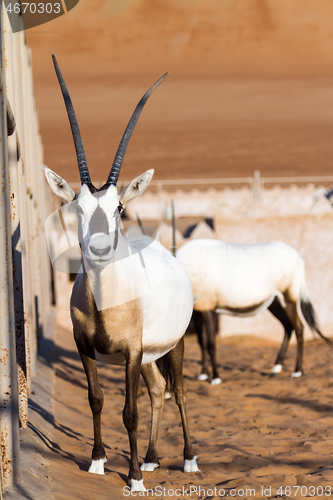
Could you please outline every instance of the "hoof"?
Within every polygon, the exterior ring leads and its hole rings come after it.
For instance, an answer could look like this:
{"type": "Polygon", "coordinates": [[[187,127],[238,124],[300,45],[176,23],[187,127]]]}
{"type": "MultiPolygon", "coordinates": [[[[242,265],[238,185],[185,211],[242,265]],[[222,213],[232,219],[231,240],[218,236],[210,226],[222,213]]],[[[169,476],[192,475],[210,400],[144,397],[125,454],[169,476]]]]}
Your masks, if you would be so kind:
{"type": "Polygon", "coordinates": [[[277,364],[272,368],[271,373],[272,375],[276,375],[280,373],[281,373],[282,369],[282,365],[281,364],[277,364]]]}
{"type": "Polygon", "coordinates": [[[88,471],[90,473],[98,474],[100,475],[104,475],[104,463],[107,462],[107,458],[105,456],[105,458],[97,460],[92,460],[90,467],[88,471]]]}
{"type": "Polygon", "coordinates": [[[165,391],[164,398],[166,400],[172,399],[171,398],[171,393],[169,391],[165,391]]]}
{"type": "Polygon", "coordinates": [[[140,468],[142,472],[143,471],[150,471],[150,472],[155,470],[155,469],[159,467],[159,464],[157,463],[143,463],[140,468]]]}
{"type": "Polygon", "coordinates": [[[218,385],[222,383],[222,379],[218,377],[219,378],[212,379],[211,381],[211,385],[218,385]]]}
{"type": "Polygon", "coordinates": [[[302,372],[300,371],[296,372],[293,372],[291,376],[291,378],[298,378],[302,376],[302,372]]]}
{"type": "Polygon", "coordinates": [[[145,492],[146,490],[146,489],[143,483],[143,479],[139,480],[137,480],[131,479],[129,482],[130,490],[131,488],[131,493],[134,492],[142,491],[145,492]]]}
{"type": "Polygon", "coordinates": [[[200,374],[197,378],[197,380],[204,381],[208,379],[208,375],[204,373],[200,374]]]}
{"type": "Polygon", "coordinates": [[[197,457],[196,455],[193,459],[189,460],[186,460],[185,458],[184,468],[184,472],[188,473],[193,472],[200,472],[200,470],[197,465],[197,457]]]}

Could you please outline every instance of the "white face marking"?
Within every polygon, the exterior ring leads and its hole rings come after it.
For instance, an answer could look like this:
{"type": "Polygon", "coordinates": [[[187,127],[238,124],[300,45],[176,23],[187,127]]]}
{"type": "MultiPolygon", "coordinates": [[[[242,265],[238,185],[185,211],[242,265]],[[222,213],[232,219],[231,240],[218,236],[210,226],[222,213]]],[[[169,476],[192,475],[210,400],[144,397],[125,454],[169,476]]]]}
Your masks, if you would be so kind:
{"type": "Polygon", "coordinates": [[[88,234],[91,217],[98,206],[105,212],[109,225],[110,233],[115,227],[115,221],[114,214],[119,204],[119,199],[116,187],[111,185],[102,196],[97,193],[92,194],[87,185],[83,185],[77,202],[83,211],[82,228],[84,238],[86,238],[88,234]]]}
{"type": "Polygon", "coordinates": [[[110,231],[114,231],[115,227],[115,219],[114,214],[119,205],[119,198],[116,187],[112,185],[107,190],[106,194],[102,196],[99,200],[99,205],[105,212],[108,220],[110,231]]]}
{"type": "Polygon", "coordinates": [[[89,229],[89,225],[92,215],[98,206],[98,202],[97,198],[92,195],[87,185],[82,185],[80,194],[78,198],[78,204],[83,211],[82,222],[82,234],[85,239],[88,235],[89,229]]]}
{"type": "Polygon", "coordinates": [[[85,256],[96,264],[104,265],[107,261],[111,259],[114,253],[113,249],[113,245],[115,237],[116,225],[116,220],[115,216],[116,210],[119,205],[119,199],[116,187],[112,185],[104,192],[91,193],[88,185],[82,185],[80,193],[78,197],[77,202],[83,213],[80,216],[82,235],[84,242],[85,252],[85,256]],[[108,233],[96,232],[90,235],[90,225],[93,215],[98,207],[104,213],[108,223],[108,233]],[[102,257],[91,252],[91,246],[97,246],[99,250],[106,248],[111,247],[110,251],[102,256],[102,257]]]}

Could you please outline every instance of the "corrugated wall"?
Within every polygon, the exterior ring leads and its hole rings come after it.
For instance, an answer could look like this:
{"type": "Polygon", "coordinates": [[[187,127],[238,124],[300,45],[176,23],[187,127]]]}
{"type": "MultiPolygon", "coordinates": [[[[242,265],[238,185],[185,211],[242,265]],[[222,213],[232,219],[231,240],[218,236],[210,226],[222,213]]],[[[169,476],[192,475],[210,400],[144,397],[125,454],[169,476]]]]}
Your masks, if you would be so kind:
{"type": "Polygon", "coordinates": [[[37,351],[38,337],[42,335],[51,306],[50,267],[46,249],[43,223],[46,211],[46,199],[44,193],[44,181],[41,167],[43,163],[43,154],[32,84],[31,52],[27,46],[22,17],[18,14],[8,14],[2,2],[0,21],[1,25],[0,118],[0,190],[0,374],[0,420],[1,442],[1,490],[12,487],[19,476],[19,427],[27,427],[28,417],[28,409],[27,402],[31,385],[31,379],[35,374],[35,366],[37,351]],[[16,25],[21,31],[13,33],[12,27],[16,25]]]}

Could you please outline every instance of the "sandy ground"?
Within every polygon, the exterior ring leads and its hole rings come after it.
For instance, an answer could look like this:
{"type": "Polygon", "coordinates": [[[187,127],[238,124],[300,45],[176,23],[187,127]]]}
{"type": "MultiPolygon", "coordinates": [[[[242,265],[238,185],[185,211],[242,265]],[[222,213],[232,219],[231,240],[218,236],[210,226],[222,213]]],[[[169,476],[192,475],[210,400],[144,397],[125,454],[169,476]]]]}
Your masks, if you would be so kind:
{"type": "MultiPolygon", "coordinates": [[[[320,341],[307,342],[305,350],[305,376],[299,379],[290,379],[294,364],[295,348],[291,346],[284,372],[278,377],[270,379],[269,372],[277,352],[277,344],[261,339],[241,336],[218,340],[218,358],[223,380],[221,386],[212,386],[207,382],[195,380],[200,371],[200,353],[194,336],[187,336],[184,368],[185,380],[188,391],[188,414],[190,427],[199,458],[200,473],[186,475],[182,471],[182,454],[183,444],[179,413],[174,400],[165,402],[160,431],[160,448],[161,468],[151,473],[144,473],[145,488],[156,488],[149,498],[190,498],[175,492],[177,488],[191,490],[191,497],[206,499],[233,496],[240,498],[287,498],[322,497],[322,490],[328,494],[333,480],[333,467],[331,453],[333,444],[331,351],[320,341]]],[[[71,500],[127,498],[123,495],[128,471],[129,446],[121,415],[124,402],[124,369],[99,366],[99,376],[105,399],[103,414],[103,437],[108,457],[104,477],[88,474],[92,444],[92,419],[87,399],[86,381],[70,330],[61,326],[57,328],[55,343],[49,342],[40,361],[56,370],[53,403],[54,418],[43,400],[31,402],[31,430],[37,439],[42,463],[44,487],[45,492],[42,497],[35,494],[24,498],[71,500]]],[[[138,441],[140,460],[144,457],[149,436],[150,406],[146,388],[139,400],[139,436],[138,441]]],[[[29,492],[30,475],[26,488],[29,492]]]]}

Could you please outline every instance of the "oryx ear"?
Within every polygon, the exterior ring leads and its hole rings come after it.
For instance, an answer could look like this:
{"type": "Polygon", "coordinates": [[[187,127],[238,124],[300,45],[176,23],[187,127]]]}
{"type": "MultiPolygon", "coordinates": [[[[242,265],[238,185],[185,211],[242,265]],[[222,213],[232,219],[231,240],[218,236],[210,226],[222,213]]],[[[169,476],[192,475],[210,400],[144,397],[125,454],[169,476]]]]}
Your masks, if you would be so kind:
{"type": "Polygon", "coordinates": [[[43,169],[47,180],[53,192],[58,196],[64,199],[65,201],[70,202],[75,198],[75,193],[65,180],[60,176],[47,167],[44,167],[43,169]]]}
{"type": "Polygon", "coordinates": [[[133,180],[126,186],[119,196],[119,200],[124,207],[129,201],[130,201],[134,198],[140,195],[145,191],[147,187],[150,182],[154,172],[154,169],[150,169],[133,180]]]}

